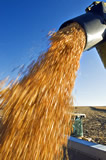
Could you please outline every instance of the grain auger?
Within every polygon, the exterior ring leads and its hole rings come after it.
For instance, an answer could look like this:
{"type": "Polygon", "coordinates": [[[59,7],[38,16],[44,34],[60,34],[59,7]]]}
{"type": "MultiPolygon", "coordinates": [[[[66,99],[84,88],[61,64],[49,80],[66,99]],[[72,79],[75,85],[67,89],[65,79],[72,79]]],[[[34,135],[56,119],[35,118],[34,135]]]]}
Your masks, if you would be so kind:
{"type": "Polygon", "coordinates": [[[61,25],[60,29],[61,29],[69,25],[74,22],[76,22],[84,29],[86,37],[86,43],[84,51],[85,49],[85,51],[90,49],[94,47],[96,47],[97,50],[103,63],[105,68],[106,68],[106,4],[105,2],[95,1],[90,6],[85,9],[86,13],[81,15],[77,17],[67,21],[61,25]]]}

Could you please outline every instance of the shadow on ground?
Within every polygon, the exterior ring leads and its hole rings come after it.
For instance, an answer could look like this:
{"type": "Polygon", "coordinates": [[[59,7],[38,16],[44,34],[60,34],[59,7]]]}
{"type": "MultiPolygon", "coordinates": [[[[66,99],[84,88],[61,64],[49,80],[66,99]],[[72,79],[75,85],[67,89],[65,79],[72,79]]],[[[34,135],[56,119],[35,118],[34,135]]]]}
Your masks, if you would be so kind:
{"type": "Polygon", "coordinates": [[[102,109],[93,107],[90,107],[92,110],[102,112],[106,112],[106,109],[102,109]]]}

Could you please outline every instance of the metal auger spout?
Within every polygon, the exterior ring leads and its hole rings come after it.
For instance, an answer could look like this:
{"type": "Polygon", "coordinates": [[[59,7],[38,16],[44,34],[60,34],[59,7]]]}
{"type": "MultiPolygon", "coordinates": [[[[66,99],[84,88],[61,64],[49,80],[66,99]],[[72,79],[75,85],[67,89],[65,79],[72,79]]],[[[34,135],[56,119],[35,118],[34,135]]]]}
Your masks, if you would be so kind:
{"type": "Polygon", "coordinates": [[[84,30],[85,32],[86,38],[86,42],[85,51],[90,49],[94,47],[96,47],[97,50],[100,56],[105,68],[106,68],[106,4],[105,2],[95,1],[90,6],[86,8],[86,13],[63,23],[60,28],[61,29],[69,25],[74,22],[76,22],[80,24],[84,30]]]}

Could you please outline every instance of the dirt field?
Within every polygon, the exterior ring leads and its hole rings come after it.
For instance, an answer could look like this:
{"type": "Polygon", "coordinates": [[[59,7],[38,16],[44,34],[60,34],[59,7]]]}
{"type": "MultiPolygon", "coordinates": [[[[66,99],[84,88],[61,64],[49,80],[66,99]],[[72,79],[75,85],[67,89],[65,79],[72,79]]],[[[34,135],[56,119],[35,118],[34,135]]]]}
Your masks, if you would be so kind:
{"type": "MultiPolygon", "coordinates": [[[[93,142],[99,143],[105,145],[106,145],[106,107],[75,107],[75,113],[82,113],[86,114],[86,118],[83,119],[83,125],[84,137],[87,138],[91,138],[93,142]]],[[[0,117],[0,130],[2,128],[1,119],[0,117]]],[[[0,116],[1,118],[2,116],[2,110],[0,110],[0,116]]]]}
{"type": "MultiPolygon", "coordinates": [[[[105,145],[106,145],[106,107],[75,107],[75,113],[82,113],[86,114],[86,118],[83,119],[83,125],[84,137],[87,138],[91,138],[93,142],[99,143],[105,145]]],[[[2,126],[1,122],[1,119],[0,117],[0,119],[0,130],[2,126]]],[[[2,117],[2,110],[0,110],[0,116],[1,117],[2,117]]]]}
{"type": "Polygon", "coordinates": [[[83,119],[84,136],[84,137],[88,138],[92,138],[92,141],[98,143],[105,145],[106,145],[106,107],[75,107],[75,112],[78,113],[82,113],[86,114],[86,118],[83,119]]]}

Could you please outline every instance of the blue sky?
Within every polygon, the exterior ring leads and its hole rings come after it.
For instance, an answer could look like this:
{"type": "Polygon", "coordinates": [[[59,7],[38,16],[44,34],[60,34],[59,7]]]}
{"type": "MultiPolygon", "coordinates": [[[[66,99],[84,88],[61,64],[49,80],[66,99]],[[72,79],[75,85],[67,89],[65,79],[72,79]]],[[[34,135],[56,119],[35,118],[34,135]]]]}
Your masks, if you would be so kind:
{"type": "MultiPolygon", "coordinates": [[[[49,47],[48,37],[47,36],[48,32],[54,29],[57,31],[61,24],[65,21],[85,13],[85,8],[90,5],[94,1],[90,0],[44,0],[4,0],[0,0],[0,80],[4,78],[9,75],[13,78],[15,77],[20,67],[24,64],[27,66],[34,58],[36,61],[38,56],[49,47]],[[18,68],[13,72],[13,68],[18,68]]],[[[75,105],[106,105],[106,70],[105,70],[97,52],[96,49],[92,49],[83,53],[81,60],[80,67],[73,92],[74,99],[75,105]]]]}

